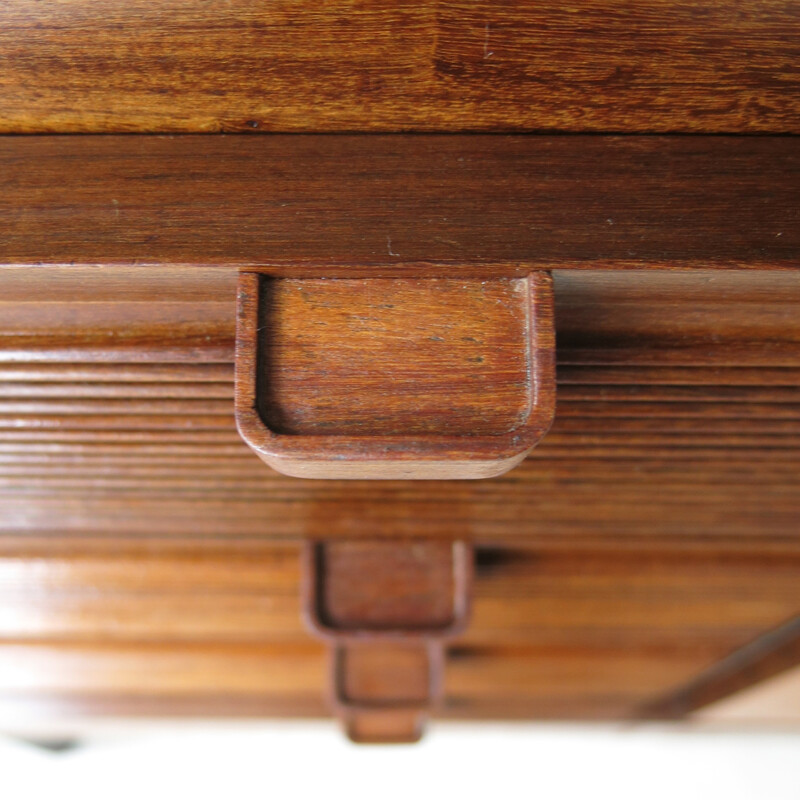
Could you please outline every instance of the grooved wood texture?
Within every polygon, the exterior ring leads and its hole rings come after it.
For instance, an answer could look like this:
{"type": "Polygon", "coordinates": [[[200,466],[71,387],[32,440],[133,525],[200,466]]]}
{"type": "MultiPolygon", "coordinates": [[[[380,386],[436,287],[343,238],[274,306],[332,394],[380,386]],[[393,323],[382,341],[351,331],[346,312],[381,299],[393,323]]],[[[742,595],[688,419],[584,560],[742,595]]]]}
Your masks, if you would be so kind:
{"type": "MultiPolygon", "coordinates": [[[[79,717],[84,714],[153,715],[326,716],[324,687],[327,683],[325,645],[310,640],[300,620],[299,546],[263,542],[125,541],[109,532],[104,538],[81,543],[0,536],[0,706],[5,724],[79,717]]],[[[549,547],[485,550],[478,552],[473,621],[451,646],[445,671],[445,700],[437,718],[529,718],[618,719],[638,716],[651,701],[680,689],[713,664],[796,613],[800,603],[800,550],[795,543],[754,549],[737,542],[704,550],[695,543],[662,542],[639,546],[609,542],[600,547],[576,546],[574,542],[551,542],[549,547]]]]}
{"type": "Polygon", "coordinates": [[[800,132],[798,81],[800,14],[795,3],[784,0],[715,0],[701,4],[660,0],[581,0],[564,5],[556,0],[363,0],[264,2],[257,0],[230,0],[222,6],[212,0],[5,0],[0,9],[0,132],[125,132],[489,130],[800,132]]]}
{"type": "Polygon", "coordinates": [[[237,144],[112,137],[84,142],[62,139],[1,140],[4,226],[0,239],[0,420],[0,713],[6,722],[85,714],[323,716],[326,655],[300,628],[295,544],[303,538],[468,537],[494,549],[480,553],[474,624],[455,644],[448,657],[444,716],[451,718],[639,719],[659,697],[677,697],[712,665],[798,613],[800,486],[800,284],[798,274],[796,146],[794,139],[464,138],[455,154],[436,138],[381,138],[365,157],[352,137],[335,138],[326,151],[316,136],[289,141],[248,138],[237,144]],[[559,404],[555,427],[540,448],[511,475],[482,484],[296,482],[263,470],[235,432],[232,408],[236,267],[250,264],[276,274],[355,273],[350,248],[372,274],[466,274],[488,268],[513,272],[530,261],[555,269],[559,404]],[[410,196],[390,193],[391,170],[403,167],[410,196]],[[326,195],[315,175],[353,180],[326,195]],[[234,165],[249,151],[249,174],[234,165]],[[453,182],[462,156],[468,177],[453,182]],[[341,168],[328,152],[354,159],[341,168]],[[225,198],[230,218],[215,212],[225,198]]]}
{"type": "MultiPolygon", "coordinates": [[[[493,277],[562,268],[796,268],[800,259],[800,138],[786,137],[429,136],[309,136],[253,137],[0,137],[0,265],[86,265],[153,267],[202,266],[257,269],[292,277],[493,277]]],[[[192,329],[189,315],[175,329],[184,335],[192,329]]],[[[126,326],[133,332],[146,308],[126,326]]],[[[160,279],[153,270],[154,291],[160,279]]]]}
{"type": "MultiPolygon", "coordinates": [[[[301,136],[0,137],[0,717],[5,725],[86,714],[324,716],[325,650],[300,627],[298,543],[310,536],[353,549],[378,536],[445,542],[464,536],[481,544],[473,624],[449,649],[444,718],[635,719],[693,708],[762,673],[763,631],[783,631],[768,671],[796,661],[800,576],[800,149],[800,9],[786,0],[610,1],[262,0],[7,0],[0,4],[0,133],[307,133],[301,136]],[[288,278],[484,279],[556,271],[559,413],[549,439],[515,473],[487,484],[297,482],[265,471],[237,436],[232,412],[235,280],[240,268],[288,278]]],[[[396,653],[350,651],[347,693],[357,699],[422,695],[424,659],[404,687],[396,653]]],[[[354,736],[417,735],[417,711],[349,719],[354,736]]],[[[339,616],[346,620],[364,599],[341,585],[339,616]]],[[[481,423],[492,429],[515,411],[505,404],[481,423]]],[[[465,382],[453,364],[438,366],[445,380],[465,382]]],[[[295,427],[330,423],[323,415],[289,421],[295,427]]]]}
{"type": "Polygon", "coordinates": [[[133,536],[264,538],[407,536],[458,536],[466,529],[479,542],[689,542],[703,547],[722,542],[767,546],[797,542],[800,495],[797,478],[800,435],[800,281],[796,272],[651,272],[567,271],[554,274],[560,400],[553,429],[529,459],[508,475],[481,486],[454,482],[418,485],[296,482],[265,470],[236,434],[231,405],[236,275],[226,270],[42,269],[0,270],[0,316],[13,310],[15,322],[0,334],[0,362],[8,405],[0,414],[0,528],[5,534],[74,537],[133,536]],[[124,401],[126,390],[161,385],[160,395],[124,401]],[[118,400],[103,394],[116,387],[118,400]]]}

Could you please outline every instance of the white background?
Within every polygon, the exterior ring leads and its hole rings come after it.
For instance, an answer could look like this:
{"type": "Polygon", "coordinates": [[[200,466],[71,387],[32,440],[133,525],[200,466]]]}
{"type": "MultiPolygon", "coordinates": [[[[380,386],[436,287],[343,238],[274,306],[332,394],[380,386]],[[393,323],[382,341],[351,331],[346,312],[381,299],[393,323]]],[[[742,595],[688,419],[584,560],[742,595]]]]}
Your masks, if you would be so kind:
{"type": "Polygon", "coordinates": [[[5,800],[57,798],[82,800],[233,799],[270,798],[373,798],[377,800],[428,798],[542,798],[669,800],[796,800],[800,799],[800,733],[725,733],[653,727],[619,728],[596,726],[533,725],[435,725],[419,746],[360,747],[347,743],[334,725],[319,723],[230,724],[186,723],[178,726],[114,728],[114,735],[95,733],[81,749],[53,755],[10,739],[0,739],[0,796],[5,800]]]}

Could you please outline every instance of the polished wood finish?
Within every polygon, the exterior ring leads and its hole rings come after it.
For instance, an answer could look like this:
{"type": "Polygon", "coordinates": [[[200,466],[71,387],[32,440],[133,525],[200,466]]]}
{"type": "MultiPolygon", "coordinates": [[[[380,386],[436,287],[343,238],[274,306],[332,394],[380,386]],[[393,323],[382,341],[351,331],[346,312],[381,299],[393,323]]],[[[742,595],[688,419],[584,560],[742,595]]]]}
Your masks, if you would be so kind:
{"type": "Polygon", "coordinates": [[[325,715],[326,649],[300,627],[300,551],[306,541],[305,609],[315,634],[330,641],[330,693],[353,738],[366,741],[416,739],[429,712],[448,718],[632,719],[679,716],[797,661],[800,559],[800,294],[798,12],[790,2],[722,0],[702,5],[658,0],[534,2],[229,2],[223,12],[207,0],[11,0],[0,7],[0,133],[271,132],[274,136],[0,136],[0,715],[9,722],[80,714],[325,715]],[[341,438],[446,435],[474,441],[518,425],[530,393],[518,344],[523,314],[507,290],[539,271],[552,271],[556,288],[559,404],[553,432],[512,474],[490,481],[297,481],[265,471],[235,433],[234,404],[242,421],[242,373],[251,377],[243,408],[301,448],[324,432],[341,438]],[[276,288],[267,313],[247,315],[249,351],[234,356],[237,272],[276,288]],[[374,345],[382,365],[425,397],[424,413],[409,414],[403,391],[390,392],[375,373],[363,386],[348,349],[362,354],[374,345]],[[477,546],[473,625],[465,629],[467,565],[460,539],[477,546]],[[427,333],[399,359],[388,347],[396,330],[427,333]],[[346,338],[320,335],[320,322],[343,324],[346,338]],[[471,391],[478,375],[491,377],[489,393],[471,391]],[[448,290],[411,299],[422,284],[448,290]],[[256,345],[267,358],[256,381],[256,345]],[[457,304],[455,328],[440,328],[457,304]]]}
{"type": "Polygon", "coordinates": [[[798,489],[798,376],[800,368],[800,281],[793,271],[558,271],[554,272],[560,401],[553,428],[532,455],[513,472],[484,486],[447,482],[415,484],[360,482],[299,482],[269,473],[237,436],[230,400],[207,398],[150,399],[139,398],[136,412],[107,398],[83,397],[79,407],[62,405],[69,395],[114,383],[120,388],[159,383],[178,396],[192,368],[196,385],[217,384],[232,397],[236,275],[226,270],[41,268],[0,271],[0,314],[15,321],[0,337],[0,366],[12,405],[0,415],[0,524],[5,535],[87,539],[115,534],[124,537],[298,540],[304,538],[457,535],[464,524],[476,542],[536,545],[556,541],[588,544],[684,542],[692,546],[783,546],[797,540],[800,493],[798,489]],[[13,399],[16,383],[49,387],[49,397],[13,399]],[[574,377],[595,369],[622,370],[611,384],[574,377]],[[704,393],[690,400],[671,394],[680,384],[704,393]]]}
{"type": "Polygon", "coordinates": [[[550,269],[796,268],[800,257],[800,233],[796,215],[800,191],[799,139],[791,137],[511,136],[309,136],[249,137],[0,137],[0,265],[128,266],[148,270],[157,286],[157,270],[205,266],[254,269],[292,277],[505,277],[550,269]]]}
{"type": "Polygon", "coordinates": [[[353,541],[314,543],[308,546],[305,564],[308,578],[307,617],[312,628],[321,635],[373,639],[380,638],[405,638],[423,635],[441,637],[464,628],[469,611],[472,567],[472,554],[467,546],[446,541],[353,541]]]}
{"type": "Polygon", "coordinates": [[[455,479],[496,477],[520,463],[551,426],[555,403],[555,356],[552,281],[548,273],[533,273],[529,277],[485,280],[427,279],[272,279],[244,272],[239,279],[236,360],[236,421],[243,438],[266,463],[287,476],[310,478],[387,479],[455,479]]]}
{"type": "Polygon", "coordinates": [[[313,633],[332,641],[332,701],[352,741],[364,743],[391,743],[418,741],[428,716],[441,702],[445,641],[464,630],[468,621],[472,588],[472,550],[461,541],[374,541],[315,542],[306,546],[304,593],[306,617],[313,633]]]}
{"type": "MultiPolygon", "coordinates": [[[[105,536],[75,544],[62,539],[0,537],[0,705],[5,725],[75,719],[87,715],[156,716],[325,716],[329,667],[324,645],[308,638],[300,616],[300,546],[259,541],[126,541],[108,531],[105,536]]],[[[602,547],[587,547],[565,540],[521,550],[478,550],[471,624],[450,646],[444,672],[444,701],[433,717],[447,719],[634,719],[656,699],[677,692],[720,659],[792,616],[800,605],[800,547],[729,544],[703,547],[695,542],[614,543],[610,538],[602,547]]]]}
{"type": "Polygon", "coordinates": [[[783,0],[717,0],[703,3],[632,0],[624,4],[585,0],[565,5],[555,0],[479,0],[340,0],[336,3],[301,0],[278,4],[247,0],[231,0],[222,7],[209,0],[68,0],[5,0],[0,9],[0,132],[108,133],[125,132],[496,130],[759,132],[800,132],[797,70],[800,16],[794,3],[783,0]]]}
{"type": "Polygon", "coordinates": [[[296,481],[269,473],[237,437],[232,412],[236,274],[225,269],[40,268],[0,270],[0,313],[13,322],[0,337],[0,368],[7,407],[0,415],[0,709],[5,720],[45,720],[85,714],[152,715],[320,716],[328,713],[324,688],[330,680],[324,646],[309,640],[300,623],[298,543],[310,533],[331,542],[390,535],[451,538],[464,533],[492,550],[479,550],[472,624],[450,647],[445,666],[445,697],[436,719],[641,719],[657,699],[674,696],[721,659],[798,613],[800,598],[797,392],[800,385],[800,281],[793,271],[555,271],[559,396],[555,428],[516,471],[488,482],[381,483],[296,481]],[[106,404],[130,391],[138,411],[106,404]]]}
{"type": "Polygon", "coordinates": [[[443,658],[441,645],[433,642],[401,643],[372,643],[361,642],[338,645],[333,652],[335,706],[351,741],[364,744],[396,744],[417,742],[422,737],[433,700],[438,698],[443,658]]]}
{"type": "Polygon", "coordinates": [[[462,632],[468,621],[472,583],[472,550],[462,542],[398,540],[355,541],[314,542],[306,546],[305,562],[306,576],[305,616],[312,630],[319,635],[336,639],[373,641],[382,640],[407,642],[416,638],[442,638],[462,632]]]}

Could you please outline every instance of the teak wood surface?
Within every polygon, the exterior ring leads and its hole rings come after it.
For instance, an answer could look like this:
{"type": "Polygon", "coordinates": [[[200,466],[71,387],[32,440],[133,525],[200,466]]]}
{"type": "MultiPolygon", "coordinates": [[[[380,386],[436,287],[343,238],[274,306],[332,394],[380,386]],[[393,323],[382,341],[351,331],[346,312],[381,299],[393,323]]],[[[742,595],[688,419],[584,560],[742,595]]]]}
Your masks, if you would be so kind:
{"type": "MultiPolygon", "coordinates": [[[[82,542],[1,539],[0,592],[6,613],[0,619],[0,708],[7,725],[70,721],[88,716],[319,716],[326,715],[327,662],[324,644],[310,640],[300,620],[300,547],[255,541],[128,541],[109,535],[82,542]]],[[[555,541],[552,546],[478,551],[472,623],[450,646],[444,674],[445,699],[435,716],[453,719],[635,719],[656,699],[679,690],[720,660],[795,615],[800,599],[800,556],[791,546],[752,549],[669,545],[588,547],[555,541]]]]}
{"type": "Polygon", "coordinates": [[[485,482],[298,481],[269,472],[237,435],[232,410],[237,271],[222,268],[37,267],[0,270],[0,578],[4,614],[0,620],[0,708],[9,724],[65,724],[79,715],[316,716],[327,714],[325,647],[310,640],[300,621],[299,543],[307,536],[344,541],[376,537],[455,538],[466,533],[479,549],[473,620],[449,650],[444,673],[445,696],[436,718],[640,719],[659,699],[677,697],[718,661],[798,614],[800,487],[800,285],[796,271],[558,270],[554,272],[559,402],[554,428],[526,461],[506,476],[485,482]]]}
{"type": "Polygon", "coordinates": [[[555,408],[555,357],[552,280],[548,273],[533,273],[523,278],[469,279],[283,279],[242,272],[238,284],[235,407],[237,427],[243,438],[268,465],[289,476],[309,478],[391,479],[457,479],[494,477],[516,466],[551,427],[555,408]]]}
{"type": "Polygon", "coordinates": [[[331,641],[331,693],[334,706],[352,740],[359,742],[411,742],[419,740],[429,714],[441,706],[443,691],[444,643],[467,628],[473,584],[473,551],[464,542],[397,540],[393,541],[310,542],[305,548],[303,589],[305,614],[313,632],[331,641]]]}
{"type": "Polygon", "coordinates": [[[0,340],[0,368],[6,397],[0,398],[0,468],[2,483],[2,529],[6,535],[51,537],[142,536],[293,539],[368,536],[458,536],[465,528],[477,543],[595,542],[605,545],[670,541],[695,546],[775,546],[796,541],[799,500],[796,451],[800,440],[800,281],[793,271],[558,271],[554,272],[559,402],[554,426],[531,457],[510,474],[481,485],[442,483],[302,482],[276,475],[262,465],[236,434],[232,398],[237,274],[229,270],[40,268],[0,270],[0,313],[7,322],[0,340]]]}
{"type": "MultiPolygon", "coordinates": [[[[375,586],[397,587],[375,549],[398,546],[413,554],[464,538],[476,546],[474,616],[448,648],[439,716],[454,719],[644,719],[681,715],[797,661],[800,582],[800,302],[798,6],[784,0],[505,2],[446,0],[287,2],[180,0],[8,0],[0,5],[0,135],[0,174],[0,714],[4,726],[67,724],[85,715],[326,716],[326,648],[301,626],[301,549],[309,537],[366,578],[328,585],[326,621],[352,627],[380,618],[375,586]],[[281,280],[507,280],[551,270],[555,285],[558,408],[553,430],[514,472],[489,481],[297,481],[266,470],[236,433],[233,410],[236,283],[241,268],[281,280]],[[15,134],[221,133],[271,133],[267,136],[19,136],[15,134]]],[[[339,697],[354,706],[397,696],[413,704],[429,699],[432,651],[335,645],[339,697]]],[[[352,735],[368,739],[417,734],[421,712],[409,708],[348,718],[352,735]]],[[[298,415],[302,394],[289,383],[289,427],[330,424],[320,408],[298,415]]],[[[418,585],[419,616],[449,617],[418,585]]],[[[463,372],[443,363],[442,381],[463,382],[463,372]]],[[[499,407],[482,424],[491,429],[513,411],[499,407]]]]}
{"type": "Polygon", "coordinates": [[[361,0],[265,2],[261,0],[228,0],[223,7],[210,0],[3,0],[0,13],[0,133],[216,132],[225,131],[458,131],[480,130],[636,132],[800,132],[800,96],[798,89],[800,14],[792,0],[630,0],[624,3],[599,0],[361,0]]]}
{"type": "Polygon", "coordinates": [[[41,265],[171,267],[179,266],[259,269],[289,277],[504,277],[549,269],[797,268],[800,249],[800,139],[793,137],[519,136],[274,136],[264,137],[56,137],[0,137],[0,266],[41,265]]]}

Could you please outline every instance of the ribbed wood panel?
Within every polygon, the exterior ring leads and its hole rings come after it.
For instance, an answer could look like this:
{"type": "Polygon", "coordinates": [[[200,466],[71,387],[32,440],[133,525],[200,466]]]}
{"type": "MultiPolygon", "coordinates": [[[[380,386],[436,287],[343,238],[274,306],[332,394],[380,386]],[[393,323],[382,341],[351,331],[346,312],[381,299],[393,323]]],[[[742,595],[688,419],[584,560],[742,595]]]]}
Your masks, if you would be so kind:
{"type": "MultiPolygon", "coordinates": [[[[108,538],[103,542],[78,546],[52,542],[46,547],[5,539],[0,554],[0,707],[7,714],[28,698],[55,715],[64,704],[84,713],[181,713],[322,714],[325,661],[322,647],[309,639],[299,615],[299,547],[251,543],[210,544],[120,543],[108,538]]],[[[533,551],[485,550],[479,552],[473,624],[450,648],[444,716],[474,716],[619,718],[635,716],[646,703],[675,689],[761,632],[791,616],[800,604],[800,553],[763,554],[634,549],[625,552],[591,549],[553,548],[533,551]]]]}
{"type": "Polygon", "coordinates": [[[298,538],[312,533],[324,536],[469,534],[480,542],[544,541],[567,536],[583,541],[636,540],[796,542],[800,495],[797,478],[800,455],[800,286],[795,273],[662,273],[556,272],[558,373],[558,406],[555,427],[525,464],[507,476],[487,483],[420,484],[412,491],[403,483],[309,482],[286,479],[263,467],[237,436],[231,411],[234,275],[225,271],[164,272],[60,270],[2,272],[3,312],[15,311],[0,340],[0,525],[5,533],[75,536],[169,536],[298,538]]]}
{"type": "Polygon", "coordinates": [[[324,714],[325,651],[308,639],[299,619],[297,542],[304,536],[467,536],[492,549],[480,551],[474,622],[450,650],[444,717],[632,719],[739,647],[796,614],[800,604],[800,486],[800,285],[794,272],[557,272],[558,406],[555,427],[525,463],[503,478],[482,482],[391,483],[297,481],[270,472],[237,437],[232,412],[235,274],[222,270],[38,269],[1,271],[0,417],[0,707],[6,719],[50,719],[60,714],[211,714],[299,716],[324,714]]]}

